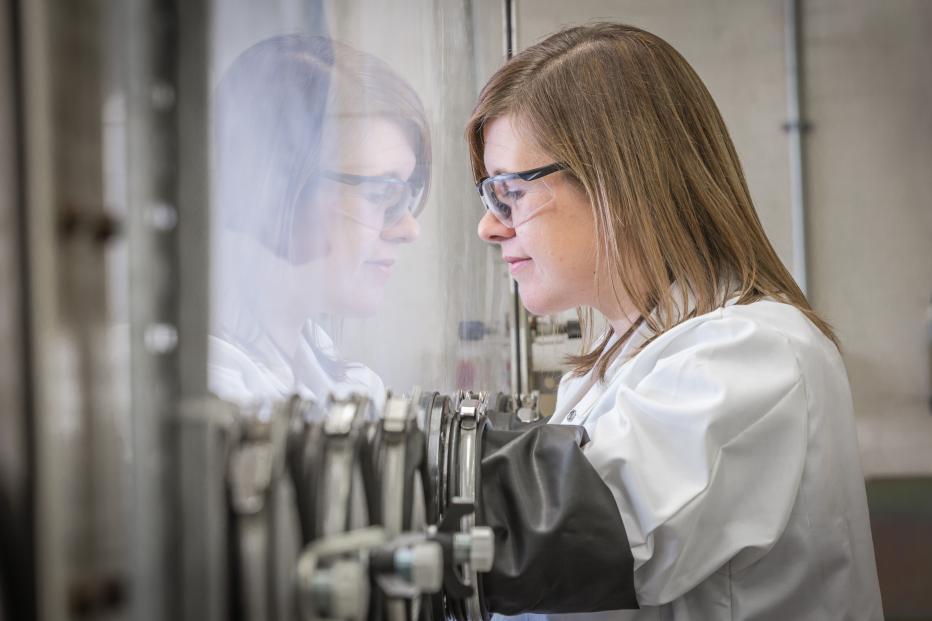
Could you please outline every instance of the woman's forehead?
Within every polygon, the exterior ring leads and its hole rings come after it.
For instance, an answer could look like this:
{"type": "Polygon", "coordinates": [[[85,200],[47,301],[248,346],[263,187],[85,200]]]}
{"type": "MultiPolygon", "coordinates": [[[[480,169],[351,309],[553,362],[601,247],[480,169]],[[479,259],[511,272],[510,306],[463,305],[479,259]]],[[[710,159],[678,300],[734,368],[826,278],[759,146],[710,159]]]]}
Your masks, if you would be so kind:
{"type": "Polygon", "coordinates": [[[536,168],[552,162],[552,158],[542,150],[529,135],[529,131],[512,116],[508,115],[495,118],[485,125],[483,141],[484,149],[483,157],[488,175],[492,176],[506,172],[516,172],[536,168]]]}
{"type": "Polygon", "coordinates": [[[326,166],[355,174],[379,176],[394,176],[401,179],[408,179],[416,165],[416,157],[407,135],[396,123],[384,118],[369,118],[367,119],[339,119],[334,123],[336,131],[329,141],[330,145],[327,150],[330,160],[326,166]]]}

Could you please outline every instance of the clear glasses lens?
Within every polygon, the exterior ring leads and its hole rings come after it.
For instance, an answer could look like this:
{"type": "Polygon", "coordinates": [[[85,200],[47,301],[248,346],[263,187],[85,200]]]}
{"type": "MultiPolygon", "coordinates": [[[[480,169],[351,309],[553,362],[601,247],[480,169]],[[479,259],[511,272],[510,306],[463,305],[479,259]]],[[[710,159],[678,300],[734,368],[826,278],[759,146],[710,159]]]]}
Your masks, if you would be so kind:
{"type": "Polygon", "coordinates": [[[500,221],[507,226],[513,228],[525,222],[541,208],[550,202],[553,197],[552,190],[544,179],[526,181],[516,176],[510,175],[500,175],[486,179],[481,185],[480,193],[486,208],[500,221]]]}
{"type": "Polygon", "coordinates": [[[353,201],[352,206],[343,208],[344,213],[359,223],[371,228],[384,230],[392,227],[399,223],[407,213],[417,216],[414,211],[420,204],[421,191],[414,188],[407,183],[400,181],[373,181],[364,182],[352,187],[351,191],[359,196],[361,200],[353,201]]]}

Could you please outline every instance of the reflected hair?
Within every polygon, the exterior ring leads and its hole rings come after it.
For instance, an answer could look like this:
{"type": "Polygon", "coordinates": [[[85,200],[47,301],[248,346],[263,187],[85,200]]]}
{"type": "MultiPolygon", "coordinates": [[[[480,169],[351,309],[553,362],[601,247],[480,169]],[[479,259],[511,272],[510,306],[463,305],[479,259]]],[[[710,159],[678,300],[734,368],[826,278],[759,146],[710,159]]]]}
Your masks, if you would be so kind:
{"type": "Polygon", "coordinates": [[[596,234],[596,274],[610,273],[609,282],[595,282],[600,292],[606,286],[617,301],[628,300],[639,315],[628,330],[612,344],[613,328],[595,340],[592,309],[579,309],[587,334],[584,353],[569,358],[576,376],[594,371],[603,381],[608,367],[634,332],[645,327],[648,336],[632,355],[682,321],[713,311],[734,296],[739,305],[769,298],[795,306],[835,344],[839,344],[830,326],[815,313],[767,238],[754,207],[738,157],[721,115],[704,84],[683,57],[661,38],[637,28],[617,23],[598,23],[565,29],[522,51],[500,68],[484,87],[465,131],[475,181],[487,176],[484,163],[484,129],[491,120],[510,115],[528,140],[568,167],[568,173],[586,192],[594,215],[596,234]]]}
{"type": "Polygon", "coordinates": [[[382,60],[324,37],[294,34],[273,37],[257,43],[237,57],[218,84],[214,100],[214,190],[217,215],[223,227],[253,236],[282,258],[299,263],[320,255],[326,244],[326,231],[312,230],[314,224],[322,221],[313,200],[322,170],[338,145],[326,139],[336,133],[333,128],[346,120],[379,118],[391,121],[400,128],[414,150],[416,165],[409,182],[422,191],[422,201],[426,200],[430,182],[431,145],[426,115],[421,100],[411,86],[382,60]],[[296,240],[296,231],[306,237],[296,240]]]}

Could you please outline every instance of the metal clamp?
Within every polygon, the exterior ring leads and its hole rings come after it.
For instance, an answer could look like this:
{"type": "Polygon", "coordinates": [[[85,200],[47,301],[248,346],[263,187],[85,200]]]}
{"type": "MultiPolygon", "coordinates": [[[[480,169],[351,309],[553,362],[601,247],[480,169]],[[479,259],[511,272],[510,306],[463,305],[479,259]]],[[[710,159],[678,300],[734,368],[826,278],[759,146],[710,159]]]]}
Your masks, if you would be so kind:
{"type": "Polygon", "coordinates": [[[516,400],[518,406],[516,414],[517,418],[523,423],[529,423],[538,421],[541,417],[539,406],[539,391],[533,391],[529,394],[520,394],[516,400]]]}
{"type": "Polygon", "coordinates": [[[283,610],[286,606],[277,599],[275,586],[280,570],[275,551],[280,539],[287,531],[281,528],[286,525],[277,514],[285,469],[286,447],[293,411],[292,404],[288,402],[275,405],[259,404],[256,409],[243,409],[238,425],[239,435],[229,457],[228,472],[231,505],[235,518],[235,530],[239,549],[242,604],[249,614],[273,619],[288,616],[283,610]]]}
{"type": "MultiPolygon", "coordinates": [[[[475,526],[475,512],[470,512],[461,518],[461,532],[454,536],[454,559],[458,548],[461,561],[464,567],[464,575],[466,584],[471,587],[472,593],[465,599],[466,619],[473,621],[486,618],[480,601],[478,572],[491,569],[494,553],[493,540],[490,531],[477,530],[475,526]]],[[[460,401],[458,407],[458,423],[459,433],[457,450],[456,495],[458,500],[475,505],[477,493],[476,487],[479,462],[478,431],[482,419],[484,395],[465,395],[460,401]]]]}
{"type": "MultiPolygon", "coordinates": [[[[414,400],[401,396],[390,396],[386,402],[381,423],[381,451],[380,461],[382,522],[388,536],[394,537],[400,534],[404,526],[404,517],[406,502],[413,500],[405,496],[406,484],[406,467],[408,434],[412,427],[416,427],[416,409],[419,398],[419,394],[414,400]]],[[[391,598],[385,604],[388,621],[406,621],[406,607],[399,597],[415,597],[408,591],[415,588],[411,585],[407,591],[404,586],[409,584],[403,580],[398,580],[396,573],[391,572],[381,577],[382,590],[391,598]]]]}
{"type": "Polygon", "coordinates": [[[440,519],[443,504],[441,493],[442,486],[441,479],[441,456],[443,452],[443,441],[442,432],[445,420],[451,417],[449,398],[430,392],[422,397],[421,407],[425,410],[426,457],[429,497],[427,501],[427,518],[430,523],[437,523],[440,519]]]}
{"type": "Polygon", "coordinates": [[[345,399],[332,399],[324,425],[324,432],[326,437],[325,448],[323,497],[328,499],[322,515],[320,534],[326,536],[346,531],[350,526],[352,496],[354,477],[356,470],[356,447],[357,433],[367,414],[368,400],[361,395],[353,395],[345,399]]]}

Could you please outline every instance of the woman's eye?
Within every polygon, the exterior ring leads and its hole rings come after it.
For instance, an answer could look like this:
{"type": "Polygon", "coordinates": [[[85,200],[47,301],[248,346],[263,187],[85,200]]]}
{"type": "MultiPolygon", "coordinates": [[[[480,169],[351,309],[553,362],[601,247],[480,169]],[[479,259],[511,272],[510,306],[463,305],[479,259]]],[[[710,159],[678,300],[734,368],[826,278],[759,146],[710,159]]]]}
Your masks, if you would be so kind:
{"type": "Polygon", "coordinates": [[[394,206],[400,202],[403,196],[404,192],[403,188],[394,184],[388,185],[374,185],[368,188],[363,188],[361,195],[368,201],[383,208],[394,206]]]}
{"type": "Polygon", "coordinates": [[[504,203],[496,197],[495,197],[494,201],[497,209],[503,216],[509,217],[511,213],[511,206],[504,203]]]}
{"type": "Polygon", "coordinates": [[[389,197],[389,193],[382,191],[375,191],[371,192],[367,192],[363,193],[363,197],[367,200],[373,203],[380,205],[384,205],[387,201],[389,197]]]}
{"type": "Polygon", "coordinates": [[[404,213],[408,211],[407,206],[401,203],[398,203],[386,209],[384,216],[384,221],[387,223],[394,223],[399,221],[404,217],[404,213]]]}

